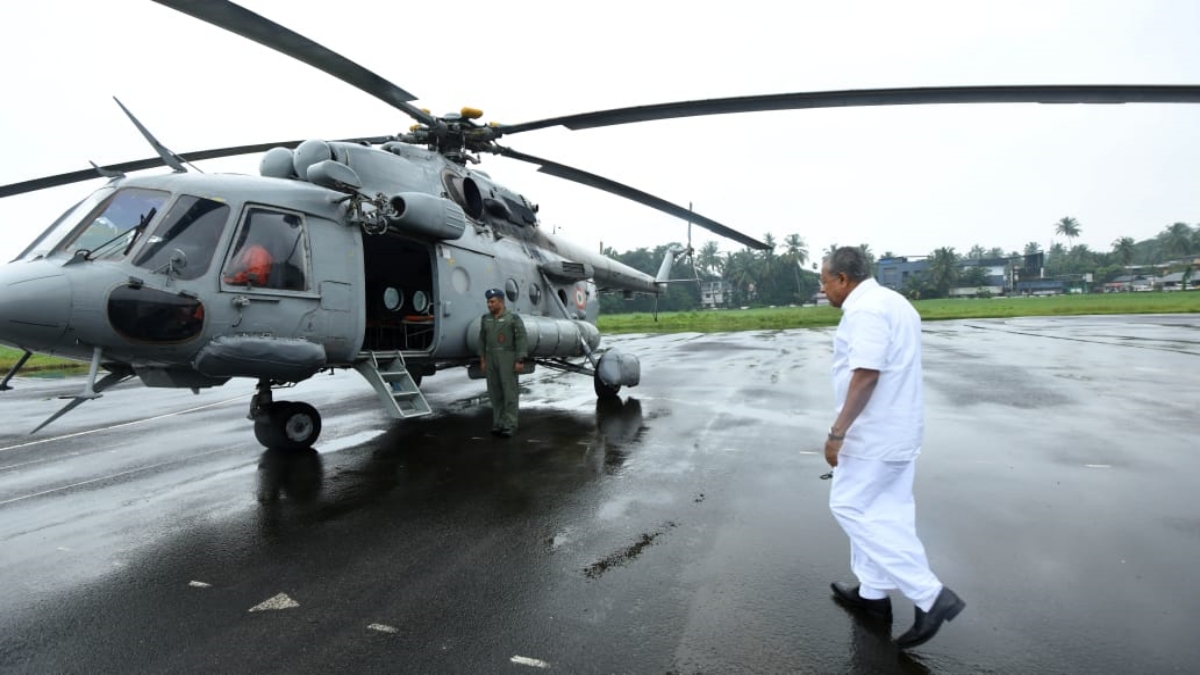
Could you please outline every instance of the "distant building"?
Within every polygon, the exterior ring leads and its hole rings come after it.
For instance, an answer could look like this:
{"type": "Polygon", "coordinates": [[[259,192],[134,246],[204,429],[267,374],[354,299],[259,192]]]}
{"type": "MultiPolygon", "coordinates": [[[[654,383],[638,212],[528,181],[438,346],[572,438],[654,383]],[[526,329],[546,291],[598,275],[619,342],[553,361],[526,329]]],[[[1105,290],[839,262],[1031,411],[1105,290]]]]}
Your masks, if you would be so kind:
{"type": "Polygon", "coordinates": [[[903,291],[906,282],[910,276],[922,273],[929,266],[926,259],[911,261],[906,257],[880,259],[877,263],[877,281],[882,285],[896,291],[903,291]]]}
{"type": "Polygon", "coordinates": [[[1066,288],[1062,280],[1054,279],[1023,279],[1016,282],[1016,290],[1018,294],[1029,295],[1053,295],[1062,294],[1066,288]]]}
{"type": "Polygon", "coordinates": [[[968,259],[960,261],[960,274],[974,268],[984,269],[986,276],[984,283],[974,286],[963,286],[951,289],[949,294],[953,297],[960,296],[972,296],[984,293],[995,295],[1003,294],[1010,287],[1009,280],[1009,258],[995,258],[991,259],[968,259]]]}
{"type": "Polygon", "coordinates": [[[1186,287],[1184,285],[1184,272],[1177,272],[1175,273],[1167,274],[1154,279],[1154,287],[1159,288],[1165,291],[1185,290],[1189,288],[1195,287],[1190,278],[1186,287]]]}
{"type": "Polygon", "coordinates": [[[728,289],[723,281],[716,281],[700,282],[700,288],[701,294],[700,301],[702,309],[713,309],[719,307],[724,307],[726,303],[726,293],[728,289]]]}
{"type": "Polygon", "coordinates": [[[1149,291],[1153,289],[1153,284],[1152,279],[1144,275],[1123,275],[1117,277],[1104,285],[1105,292],[1118,292],[1149,291]]]}

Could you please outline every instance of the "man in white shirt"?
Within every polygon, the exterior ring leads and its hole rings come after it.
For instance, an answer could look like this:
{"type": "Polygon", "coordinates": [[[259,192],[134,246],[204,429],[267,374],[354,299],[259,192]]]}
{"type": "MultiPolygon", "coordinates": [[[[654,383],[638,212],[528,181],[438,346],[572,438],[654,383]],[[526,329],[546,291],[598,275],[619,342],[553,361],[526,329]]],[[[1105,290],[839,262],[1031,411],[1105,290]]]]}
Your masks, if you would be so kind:
{"type": "Polygon", "coordinates": [[[912,491],[916,456],[921,452],[923,418],[920,316],[904,297],[872,280],[866,255],[857,247],[842,247],[824,260],[820,283],[831,305],[844,311],[835,335],[832,378],[838,412],[823,449],[828,463],[835,467],[830,494],[830,509],[851,541],[851,568],[860,583],[856,586],[833,582],[834,599],[870,617],[891,620],[890,590],[898,590],[915,604],[915,624],[895,641],[902,650],[925,643],[937,633],[943,622],[953,620],[966,604],[933,574],[915,529],[915,503],[912,491]]]}

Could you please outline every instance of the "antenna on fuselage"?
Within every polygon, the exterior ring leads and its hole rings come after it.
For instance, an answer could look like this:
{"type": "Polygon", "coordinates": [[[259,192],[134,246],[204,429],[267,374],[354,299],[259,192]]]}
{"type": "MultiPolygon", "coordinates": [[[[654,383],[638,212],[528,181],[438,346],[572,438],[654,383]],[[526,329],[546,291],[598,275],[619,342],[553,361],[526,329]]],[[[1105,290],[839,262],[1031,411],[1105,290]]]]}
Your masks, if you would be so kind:
{"type": "Polygon", "coordinates": [[[139,120],[114,96],[114,100],[121,108],[167,166],[171,167],[176,173],[185,173],[186,169],[182,163],[187,161],[171,151],[159,142],[139,120]]]}

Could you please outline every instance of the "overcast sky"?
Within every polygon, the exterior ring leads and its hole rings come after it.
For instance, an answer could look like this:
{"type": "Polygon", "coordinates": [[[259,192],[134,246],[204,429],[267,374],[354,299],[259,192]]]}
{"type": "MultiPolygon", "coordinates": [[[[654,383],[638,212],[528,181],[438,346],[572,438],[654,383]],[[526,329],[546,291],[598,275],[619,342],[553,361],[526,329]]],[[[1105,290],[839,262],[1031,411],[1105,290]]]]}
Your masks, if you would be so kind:
{"type": "MultiPolygon", "coordinates": [[[[1188,0],[943,2],[664,2],[612,0],[595,3],[460,0],[456,2],[244,0],[241,4],[332,49],[418,96],[417,104],[440,114],[468,105],[485,110],[485,119],[511,123],[620,106],[743,95],[884,87],[1015,84],[1200,84],[1200,3],[1188,0]]],[[[1175,221],[1200,224],[1200,105],[1044,106],[1025,104],[828,109],[672,120],[580,131],[550,129],[509,136],[504,142],[516,149],[591,171],[684,205],[752,236],[801,234],[814,257],[832,244],[869,244],[876,253],[923,255],[943,245],[964,253],[974,244],[1020,250],[1031,240],[1049,246],[1056,220],[1071,215],[1083,226],[1078,242],[1106,252],[1116,237],[1150,238],[1175,221]]],[[[297,138],[333,138],[396,133],[412,123],[397,110],[310,67],[147,0],[48,0],[0,4],[5,39],[0,42],[0,184],[154,155],[111,98],[117,95],[164,144],[176,152],[297,138]]],[[[485,155],[481,169],[541,206],[542,223],[585,245],[630,249],[686,239],[686,223],[620,198],[541,174],[521,162],[485,155]]],[[[68,206],[104,183],[99,180],[0,200],[0,260],[9,260],[68,206]]],[[[258,156],[199,164],[205,171],[257,172],[258,156]]],[[[715,237],[698,229],[695,244],[715,237]]],[[[741,247],[718,239],[724,252],[741,247]]]]}

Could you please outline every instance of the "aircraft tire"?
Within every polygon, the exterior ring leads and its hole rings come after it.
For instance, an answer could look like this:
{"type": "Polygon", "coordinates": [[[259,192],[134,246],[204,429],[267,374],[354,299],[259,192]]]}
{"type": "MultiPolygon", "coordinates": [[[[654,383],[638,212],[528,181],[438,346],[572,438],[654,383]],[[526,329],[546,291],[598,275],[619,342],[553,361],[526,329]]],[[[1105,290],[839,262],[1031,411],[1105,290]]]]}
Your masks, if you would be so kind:
{"type": "Polygon", "coordinates": [[[620,389],[620,385],[607,385],[601,380],[598,373],[593,376],[594,384],[594,389],[598,398],[603,399],[610,399],[618,397],[620,389]]]}
{"type": "Polygon", "coordinates": [[[280,401],[274,403],[255,420],[255,434],[258,441],[266,447],[284,450],[299,450],[309,448],[316,442],[321,430],[321,419],[317,410],[309,404],[301,402],[280,401]]]}

